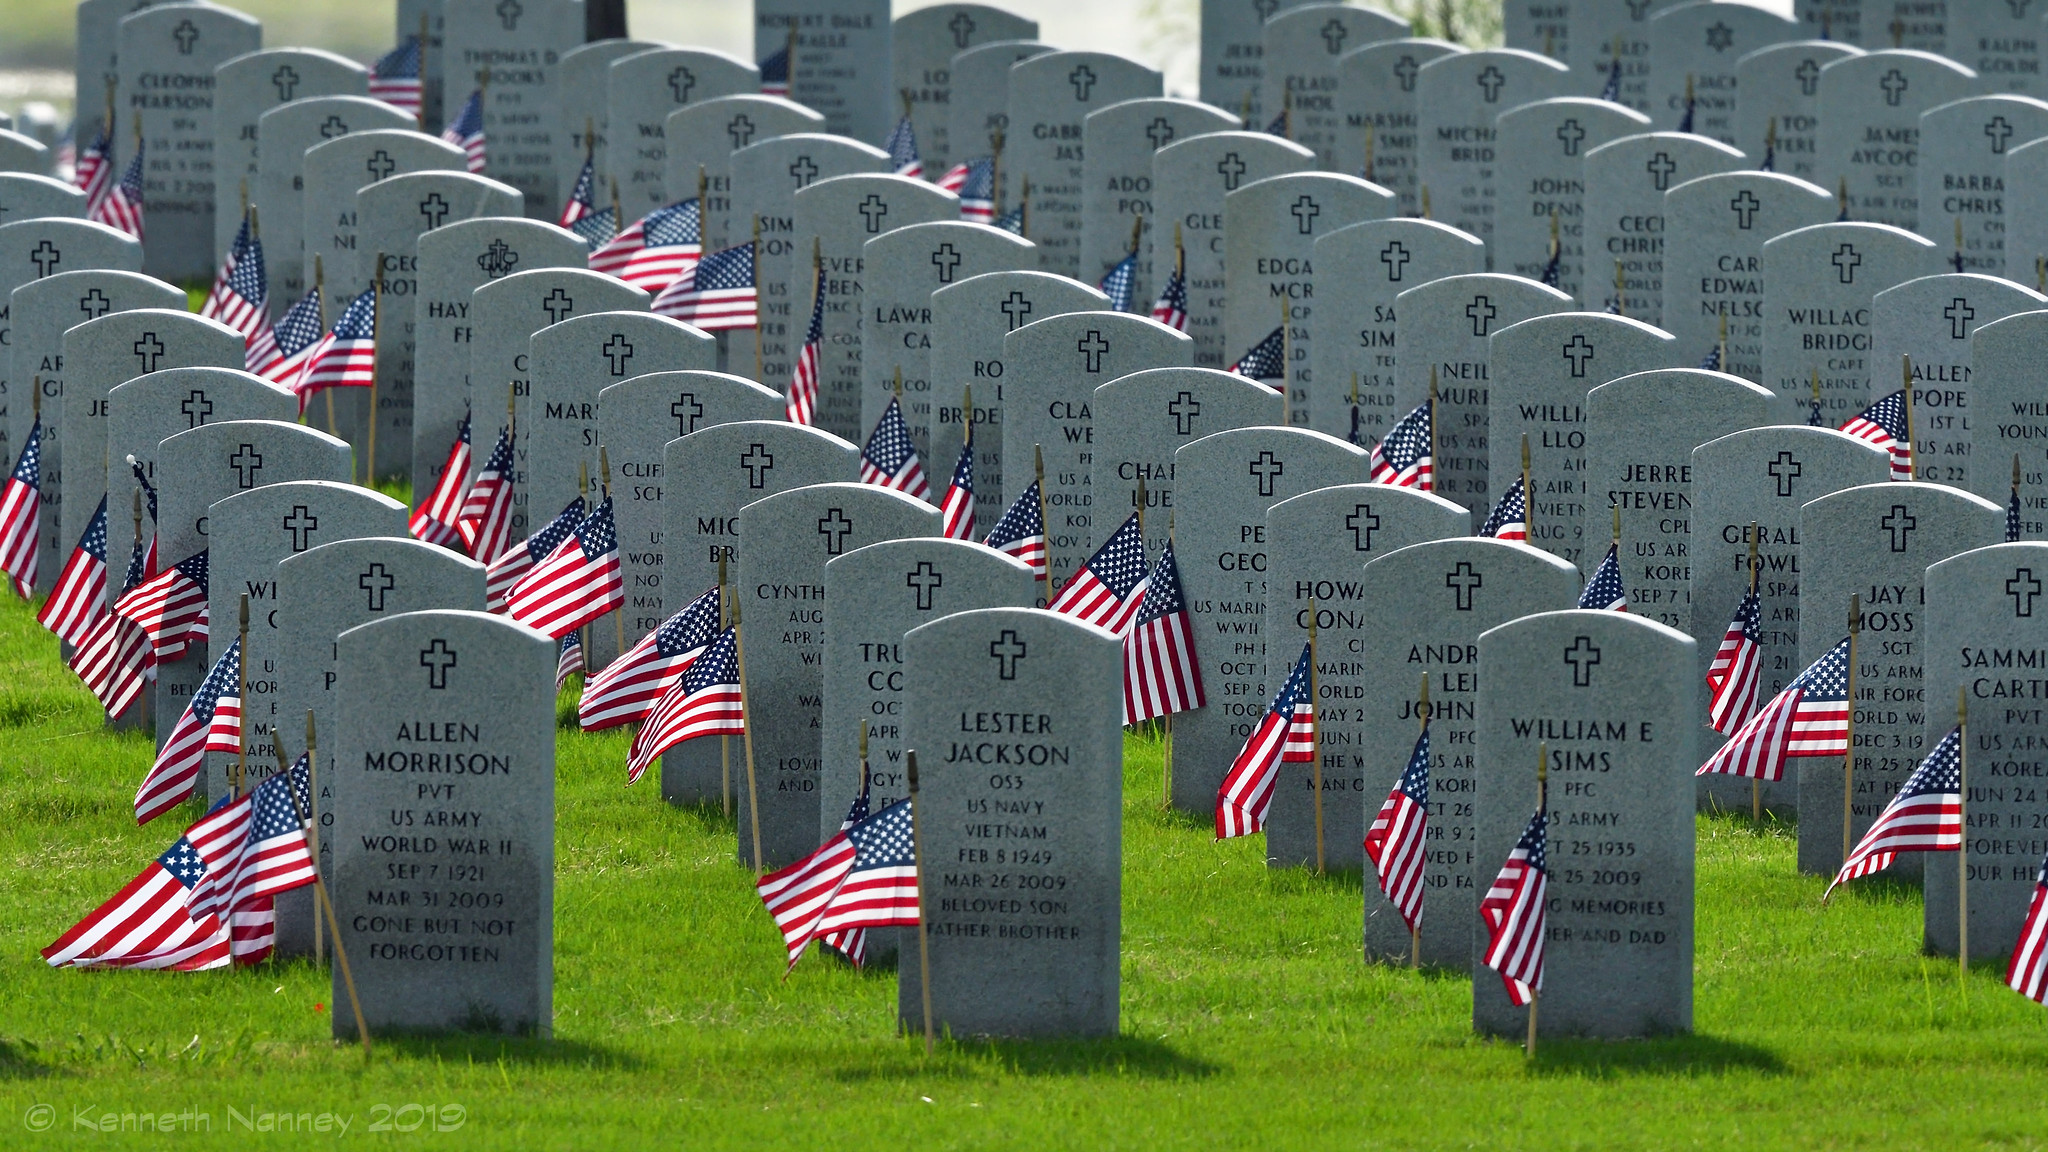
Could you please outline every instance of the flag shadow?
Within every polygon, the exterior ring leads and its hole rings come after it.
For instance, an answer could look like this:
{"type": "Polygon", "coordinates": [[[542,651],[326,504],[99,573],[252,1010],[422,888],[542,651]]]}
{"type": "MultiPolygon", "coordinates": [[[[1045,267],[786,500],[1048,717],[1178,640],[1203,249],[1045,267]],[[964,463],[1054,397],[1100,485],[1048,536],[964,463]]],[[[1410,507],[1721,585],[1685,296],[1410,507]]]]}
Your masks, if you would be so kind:
{"type": "MultiPolygon", "coordinates": [[[[987,1076],[989,1063],[998,1065],[1003,1074],[1021,1076],[1078,1076],[1105,1074],[1156,1080],[1203,1079],[1223,1071],[1221,1066],[1179,1052],[1163,1042],[1123,1033],[1115,1037],[1029,1040],[984,1038],[956,1040],[942,1036],[935,1052],[952,1058],[946,1071],[977,1078],[987,1076]]],[[[843,1082],[929,1079],[937,1068],[920,1063],[867,1064],[839,1071],[835,1077],[843,1082]]],[[[903,1043],[921,1046],[921,1036],[905,1035],[903,1043]]]]}
{"type": "Polygon", "coordinates": [[[1567,1075],[1599,1079],[1617,1079],[1633,1076],[1684,1077],[1746,1071],[1777,1077],[1791,1072],[1780,1056],[1768,1049],[1755,1045],[1708,1035],[1696,1034],[1637,1040],[1618,1041],[1566,1038],[1541,1040],[1529,1071],[1537,1076],[1567,1075]]]}

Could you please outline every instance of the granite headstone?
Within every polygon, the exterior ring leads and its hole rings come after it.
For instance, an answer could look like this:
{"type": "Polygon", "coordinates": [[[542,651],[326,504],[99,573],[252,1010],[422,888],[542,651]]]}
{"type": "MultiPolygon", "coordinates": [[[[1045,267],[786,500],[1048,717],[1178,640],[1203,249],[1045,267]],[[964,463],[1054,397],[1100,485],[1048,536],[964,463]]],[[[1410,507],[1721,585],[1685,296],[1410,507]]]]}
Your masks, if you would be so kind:
{"type": "Polygon", "coordinates": [[[1179,447],[1213,433],[1238,428],[1280,426],[1284,404],[1278,393],[1239,374],[1189,367],[1147,369],[1097,386],[1093,402],[1096,444],[1091,485],[1100,495],[1104,524],[1121,521],[1138,503],[1140,484],[1144,492],[1143,532],[1149,555],[1156,555],[1170,541],[1174,512],[1174,459],[1179,447]]]}
{"type": "Polygon", "coordinates": [[[969,3],[945,3],[923,8],[896,17],[891,26],[892,58],[892,91],[908,105],[906,114],[914,125],[926,174],[934,178],[967,158],[982,154],[978,138],[970,135],[957,155],[950,135],[952,104],[960,88],[983,85],[985,77],[978,73],[961,73],[965,83],[956,83],[951,67],[955,57],[971,48],[995,42],[1030,40],[1039,34],[1038,22],[995,7],[969,3]]]}
{"type": "Polygon", "coordinates": [[[1496,119],[1503,112],[1529,102],[1568,94],[1568,67],[1546,57],[1514,49],[1493,49],[1440,57],[1423,65],[1416,78],[1418,182],[1431,196],[1431,208],[1425,215],[1452,225],[1490,242],[1494,231],[1498,147],[1496,119]]]}
{"type": "Polygon", "coordinates": [[[1615,301],[1617,279],[1622,280],[1621,313],[1656,325],[1662,317],[1664,252],[1668,231],[1665,216],[1665,193],[1688,180],[1743,167],[1745,157],[1736,149],[1701,136],[1670,132],[1658,132],[1620,138],[1587,152],[1585,163],[1585,238],[1586,266],[1581,293],[1590,308],[1615,301]]]}
{"type": "Polygon", "coordinates": [[[1737,92],[1733,143],[1749,155],[1773,157],[1772,170],[1818,183],[1825,178],[1820,169],[1817,101],[1821,68],[1837,59],[1860,54],[1852,44],[1820,40],[1800,40],[1766,46],[1743,56],[1736,64],[1737,92]]]}
{"type": "Polygon", "coordinates": [[[948,138],[955,165],[990,157],[996,161],[992,184],[995,204],[1014,205],[1013,193],[1020,188],[1000,154],[1007,139],[1009,120],[1009,68],[1016,62],[1057,50],[1053,45],[1027,39],[982,43],[955,55],[950,62],[949,74],[974,78],[974,82],[953,85],[948,118],[948,138]]]}
{"type": "MultiPolygon", "coordinates": [[[[1872,387],[1877,397],[1890,393],[1903,378],[1901,356],[1910,356],[1913,388],[1911,416],[1916,478],[1969,490],[1969,460],[1974,439],[1970,419],[1971,337],[1977,327],[2009,315],[2048,308],[2048,297],[1996,276],[1949,273],[1912,280],[1877,293],[1873,305],[1872,387]]],[[[2000,457],[1988,462],[1994,480],[2009,482],[2009,469],[2000,457]]]]}
{"type": "Polygon", "coordinates": [[[1611,268],[1605,261],[1587,259],[1584,217],[1586,152],[1622,137],[1650,131],[1650,118],[1615,102],[1583,97],[1558,97],[1509,109],[1497,119],[1497,208],[1489,252],[1491,269],[1550,283],[1574,297],[1584,293],[1590,262],[1597,285],[1611,268]],[[1557,230],[1556,266],[1551,272],[1553,219],[1557,230]]]}
{"type": "Polygon", "coordinates": [[[1765,241],[1761,269],[1765,286],[1762,384],[1776,394],[1773,423],[1807,423],[1812,417],[1813,381],[1817,373],[1821,389],[1822,424],[1837,427],[1873,400],[1873,383],[1886,386],[1897,377],[1896,366],[1874,371],[1872,356],[1872,301],[1879,291],[1941,270],[1940,247],[1923,237],[1890,225],[1849,222],[1835,222],[1799,229],[1765,241]]]}
{"type": "Polygon", "coordinates": [[[1847,184],[1847,213],[1851,219],[1891,224],[1912,231],[1919,226],[1919,198],[1916,171],[1921,144],[1919,116],[1931,108],[1976,94],[1979,80],[1974,72],[1946,58],[1919,51],[1883,50],[1837,60],[1822,67],[1816,108],[1819,120],[1817,170],[1832,181],[1847,184]]]}
{"type": "Polygon", "coordinates": [[[522,191],[527,217],[552,221],[561,214],[560,181],[555,169],[557,124],[549,101],[550,77],[565,52],[586,41],[582,0],[444,0],[446,28],[444,51],[446,117],[452,121],[478,85],[480,72],[490,74],[482,103],[483,128],[488,150],[484,174],[522,191]]]}
{"type": "Polygon", "coordinates": [[[900,111],[888,94],[892,78],[890,9],[887,0],[759,0],[753,11],[753,60],[766,61],[778,52],[787,51],[788,97],[825,115],[828,132],[875,145],[882,143],[900,111]]]}
{"type": "Polygon", "coordinates": [[[1146,312],[1171,274],[1171,268],[1154,268],[1154,235],[1159,219],[1153,191],[1153,159],[1157,149],[1177,140],[1209,132],[1237,130],[1237,118],[1219,109],[1181,99],[1145,98],[1117,103],[1088,114],[1083,126],[1084,172],[1079,276],[1087,283],[1100,284],[1135,249],[1137,257],[1129,279],[1130,311],[1146,312]]]}
{"type": "Polygon", "coordinates": [[[2006,159],[2012,150],[2048,135],[2048,103],[2023,95],[1989,95],[1959,100],[1930,109],[1920,119],[1921,152],[1917,169],[1919,202],[1924,206],[1917,231],[1944,246],[1952,245],[1955,270],[2002,275],[2009,265],[2003,246],[2009,218],[2005,206],[2006,159]]]}
{"type": "Polygon", "coordinates": [[[1098,274],[1080,266],[1085,175],[1083,149],[1086,117],[1092,112],[1121,101],[1162,95],[1162,74],[1125,57],[1097,51],[1061,51],[1032,57],[1012,65],[1009,80],[1009,119],[1003,164],[1017,179],[1030,181],[1026,237],[1038,245],[1038,269],[1088,280],[1098,274]]]}
{"type": "Polygon", "coordinates": [[[251,185],[251,195],[259,213],[272,316],[280,316],[312,286],[312,261],[305,258],[305,190],[303,158],[309,148],[355,131],[414,129],[415,119],[386,103],[361,96],[321,96],[281,104],[257,118],[257,176],[251,185]]]}
{"type": "Polygon", "coordinates": [[[2039,386],[2040,365],[2048,362],[2048,310],[2019,313],[1977,327],[1971,338],[1969,387],[1976,412],[1973,453],[1978,459],[1962,487],[1998,504],[2011,500],[2012,478],[2004,463],[2019,457],[2020,539],[2048,539],[2048,431],[2048,406],[2042,403],[2039,386]]]}
{"type": "Polygon", "coordinates": [[[609,72],[612,62],[644,51],[666,47],[662,42],[619,37],[590,41],[564,51],[547,78],[547,99],[554,126],[554,167],[560,204],[568,202],[586,160],[592,164],[595,202],[601,207],[608,206],[613,177],[609,156],[611,139],[609,72]]]}
{"type": "MultiPolygon", "coordinates": [[[[733,191],[730,159],[732,153],[753,143],[794,133],[823,133],[824,117],[785,98],[755,94],[741,94],[700,101],[668,113],[663,130],[665,157],[661,186],[672,202],[695,195],[698,172],[703,169],[707,185],[701,225],[714,250],[732,242],[728,229],[732,215],[733,191]]],[[[784,180],[784,193],[793,194],[794,189],[784,180]]]]}
{"type": "Polygon", "coordinates": [[[1766,320],[1762,247],[1768,240],[1791,230],[1831,222],[1836,214],[1835,197],[1824,189],[1795,177],[1770,172],[1740,171],[1704,176],[1675,186],[1665,196],[1662,326],[1678,338],[1682,351],[1698,350],[1702,362],[1713,354],[1719,370],[1756,382],[1762,381],[1766,320]]]}
{"type": "Polygon", "coordinates": [[[1259,106],[1264,118],[1250,121],[1254,126],[1266,124],[1284,112],[1287,138],[1316,152],[1318,168],[1338,171],[1334,149],[1346,129],[1344,111],[1339,102],[1341,54],[1372,43],[1410,37],[1409,23],[1381,10],[1330,3],[1319,3],[1278,13],[1264,22],[1259,106]]]}
{"type": "Polygon", "coordinates": [[[1361,176],[1397,193],[1403,216],[1420,213],[1419,182],[1417,166],[1418,122],[1415,91],[1420,67],[1439,57],[1467,51],[1446,41],[1423,38],[1406,38],[1383,41],[1345,52],[1337,62],[1338,87],[1337,102],[1344,122],[1328,162],[1338,171],[1361,176]]]}
{"type": "Polygon", "coordinates": [[[331,52],[315,48],[292,47],[253,51],[226,61],[215,70],[213,131],[214,187],[213,253],[228,253],[240,226],[242,204],[256,200],[259,191],[258,128],[261,114],[290,101],[326,96],[366,96],[369,72],[363,65],[331,52]]]}
{"type": "Polygon", "coordinates": [[[1799,34],[1796,22],[1760,7],[1705,0],[1665,8],[1649,20],[1650,66],[1648,89],[1651,116],[1659,128],[1676,130],[1689,121],[1692,131],[1746,151],[1762,143],[1737,136],[1738,61],[1751,51],[1794,39],[1799,34]]]}
{"type": "Polygon", "coordinates": [[[617,187],[623,214],[630,220],[694,193],[694,170],[685,187],[667,187],[665,124],[669,114],[692,103],[724,96],[758,92],[761,84],[756,67],[726,53],[702,48],[652,48],[612,61],[607,74],[609,132],[608,175],[617,187]]]}

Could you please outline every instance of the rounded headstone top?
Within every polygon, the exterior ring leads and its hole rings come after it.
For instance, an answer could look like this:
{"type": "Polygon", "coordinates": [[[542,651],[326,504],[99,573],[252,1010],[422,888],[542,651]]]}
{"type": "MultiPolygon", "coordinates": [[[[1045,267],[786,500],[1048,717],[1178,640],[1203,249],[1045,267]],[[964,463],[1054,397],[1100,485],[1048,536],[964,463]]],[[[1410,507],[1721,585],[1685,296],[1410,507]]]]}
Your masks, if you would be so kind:
{"type": "Polygon", "coordinates": [[[1517,633],[1558,628],[1576,628],[1592,634],[1620,635],[1634,629],[1646,629],[1651,635],[1691,649],[1696,642],[1685,633],[1637,613],[1574,608],[1532,614],[1482,632],[1479,638],[1482,644],[1510,642],[1517,633]]]}
{"type": "Polygon", "coordinates": [[[1767,240],[1764,246],[1767,251],[1835,243],[1850,239],[1901,244],[1911,248],[1935,249],[1935,242],[1914,232],[1893,225],[1875,222],[1838,220],[1792,230],[1767,240]]]}
{"type": "Polygon", "coordinates": [[[293,480],[259,486],[233,493],[215,502],[215,507],[222,507],[222,514],[232,513],[245,504],[265,504],[320,495],[366,502],[404,518],[409,510],[406,504],[382,493],[350,482],[326,480],[293,480]]]}
{"type": "Polygon", "coordinates": [[[977,541],[935,537],[913,537],[877,542],[855,548],[827,561],[827,574],[864,567],[870,564],[886,567],[894,563],[892,557],[898,552],[908,552],[921,557],[929,557],[940,551],[957,551],[966,561],[1011,569],[1017,574],[1029,577],[1035,570],[1031,565],[1016,557],[977,541]]]}
{"type": "Polygon", "coordinates": [[[253,67],[267,67],[274,63],[288,63],[304,61],[317,61],[321,66],[367,78],[368,68],[361,63],[325,49],[303,46],[290,46],[273,48],[261,48],[232,57],[219,64],[215,70],[216,77],[221,77],[226,73],[253,67]]]}
{"type": "Polygon", "coordinates": [[[549,661],[553,661],[556,642],[544,633],[499,614],[457,609],[433,609],[399,614],[352,627],[338,634],[336,643],[350,645],[377,640],[384,632],[395,630],[421,635],[435,631],[437,626],[481,629],[484,635],[499,629],[507,639],[522,638],[546,647],[549,661]]]}
{"type": "Polygon", "coordinates": [[[1243,130],[1231,130],[1199,134],[1174,141],[1154,153],[1155,166],[1170,165],[1183,156],[1194,155],[1205,157],[1221,147],[1262,148],[1296,157],[1305,165],[1315,160],[1314,151],[1286,139],[1262,132],[1243,130]]]}
{"type": "MultiPolygon", "coordinates": [[[[1464,54],[1471,50],[1462,45],[1436,38],[1411,36],[1377,41],[1345,50],[1339,57],[1340,69],[1353,61],[1363,62],[1367,54],[1398,56],[1404,53],[1431,52],[1434,56],[1464,54]]],[[[1417,60],[1417,66],[1424,62],[1417,60]]]]}
{"type": "Polygon", "coordinates": [[[2001,506],[1975,494],[1947,485],[1916,481],[1884,481],[1842,489],[1817,498],[1802,505],[1802,513],[1807,515],[1831,510],[1837,505],[1877,505],[1909,494],[1959,502],[1958,507],[1966,507],[2003,516],[2004,510],[2001,506]]]}
{"type": "MultiPolygon", "coordinates": [[[[1972,81],[1978,79],[1975,71],[1945,56],[1920,50],[1886,48],[1842,57],[1823,66],[1821,80],[1822,90],[1833,90],[1846,85],[1855,85],[1867,79],[1881,85],[1887,72],[1894,69],[1914,69],[1926,74],[1950,74],[1959,80],[1972,81]]],[[[1896,83],[1879,91],[1888,96],[1891,89],[1898,89],[1901,99],[1910,92],[1910,88],[1901,88],[1896,83]]],[[[1895,105],[1903,101],[1887,99],[1887,103],[1895,105]]]]}
{"type": "Polygon", "coordinates": [[[1789,192],[1801,192],[1829,202],[1834,202],[1835,194],[1806,180],[1786,174],[1749,169],[1741,169],[1695,177],[1673,186],[1666,194],[1667,202],[1694,196],[1712,196],[1724,185],[1737,184],[1752,187],[1764,184],[1779,185],[1789,192]]]}
{"type": "Polygon", "coordinates": [[[1581,577],[1578,566],[1552,553],[1523,542],[1479,536],[1468,536],[1426,541],[1404,546],[1373,558],[1366,563],[1367,569],[1382,565],[1394,570],[1412,564],[1431,566],[1437,556],[1447,552],[1454,556],[1493,553],[1517,563],[1527,564],[1569,579],[1575,586],[1581,577]]]}
{"type": "Polygon", "coordinates": [[[410,537],[364,536],[332,541],[314,546],[281,560],[280,565],[289,565],[294,568],[315,567],[331,562],[339,566],[348,564],[344,558],[354,552],[385,554],[394,551],[412,552],[429,564],[444,564],[460,569],[473,569],[480,578],[485,566],[478,561],[447,548],[410,537]]]}
{"type": "Polygon", "coordinates": [[[1038,627],[1062,627],[1074,630],[1077,634],[1122,645],[1115,634],[1102,627],[1069,615],[1038,608],[1004,607],[979,609],[949,615],[914,628],[905,634],[906,641],[913,637],[935,638],[954,631],[977,631],[1016,620],[1027,621],[1038,627]]]}
{"type": "Polygon", "coordinates": [[[1421,237],[1428,241],[1454,246],[1468,246],[1483,253],[1485,242],[1463,230],[1442,222],[1413,217],[1391,217],[1350,224],[1319,237],[1316,246],[1319,252],[1327,247],[1356,244],[1366,246],[1382,244],[1388,240],[1421,237]]]}
{"type": "Polygon", "coordinates": [[[1787,424],[1774,424],[1744,429],[1705,442],[1693,448],[1694,456],[1714,456],[1743,449],[1752,441],[1760,438],[1782,443],[1788,439],[1802,439],[1822,441],[1855,452],[1866,452],[1872,456],[1889,459],[1885,450],[1867,441],[1829,427],[1787,424]]]}
{"type": "Polygon", "coordinates": [[[1979,570],[1992,571],[2016,561],[2038,563],[2048,554],[2048,542],[2035,540],[2001,542],[1969,549],[1930,564],[1926,571],[1926,579],[1931,584],[1937,579],[1968,579],[1970,574],[1979,570]]]}
{"type": "Polygon", "coordinates": [[[810,425],[797,424],[784,420],[762,420],[758,421],[736,421],[703,428],[671,442],[703,443],[719,439],[731,439],[763,435],[804,439],[814,439],[822,446],[858,454],[858,446],[832,433],[810,425]]]}
{"type": "Polygon", "coordinates": [[[1737,60],[1738,74],[1752,68],[1768,68],[1781,56],[1804,56],[1818,58],[1823,56],[1846,57],[1864,55],[1864,49],[1841,41],[1825,40],[1796,40],[1772,44],[1751,50],[1737,60]]]}
{"type": "Polygon", "coordinates": [[[1675,337],[1662,329],[1636,318],[1605,312],[1596,312],[1588,310],[1556,313],[1530,318],[1505,327],[1494,334],[1494,339],[1509,338],[1540,338],[1544,326],[1565,326],[1580,328],[1590,325],[1608,325],[1619,329],[1636,333],[1653,340],[1672,341],[1675,337]]]}
{"type": "Polygon", "coordinates": [[[1665,149],[1680,148],[1720,154],[1729,161],[1740,163],[1747,158],[1741,150],[1713,139],[1695,134],[1672,131],[1657,131],[1626,136],[1608,142],[1588,151],[1586,156],[1589,166],[1596,158],[1607,159],[1624,154],[1655,148],[1665,149]]]}
{"type": "Polygon", "coordinates": [[[1671,392],[1674,400],[1680,390],[1717,389],[1732,389],[1753,393],[1759,400],[1769,400],[1773,393],[1746,379],[1726,373],[1698,368],[1663,368],[1634,373],[1613,379],[1590,390],[1589,400],[1612,400],[1627,392],[1647,391],[1656,394],[1671,392]]]}

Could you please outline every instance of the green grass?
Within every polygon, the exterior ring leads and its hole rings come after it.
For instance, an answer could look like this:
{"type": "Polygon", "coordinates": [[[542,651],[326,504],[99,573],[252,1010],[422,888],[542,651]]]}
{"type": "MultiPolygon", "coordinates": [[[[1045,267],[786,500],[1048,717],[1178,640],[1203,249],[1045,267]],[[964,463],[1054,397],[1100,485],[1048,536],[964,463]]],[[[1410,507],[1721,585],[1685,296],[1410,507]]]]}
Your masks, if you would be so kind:
{"type": "Polygon", "coordinates": [[[25,608],[9,602],[0,617],[0,1147],[249,1144],[226,1110],[352,1116],[348,1138],[404,1104],[460,1106],[461,1132],[379,1136],[463,1148],[754,1147],[1533,1147],[2040,1148],[2048,1143],[2048,1013],[2003,989],[1991,965],[1960,986],[1952,963],[1921,958],[1918,890],[1864,883],[1821,910],[1819,881],[1794,876],[1792,838],[1733,817],[1700,820],[1696,1036],[1637,1043],[1553,1042],[1529,1065],[1514,1045],[1472,1037],[1466,979],[1366,965],[1358,957],[1359,881],[1266,870],[1257,842],[1214,843],[1203,821],[1157,811],[1158,748],[1135,738],[1127,745],[1122,1036],[1102,1043],[946,1043],[932,1059],[893,1029],[896,977],[810,957],[784,983],[779,942],[733,858],[734,826],[714,810],[668,808],[652,787],[623,788],[624,737],[559,732],[555,1037],[550,1043],[467,1037],[383,1041],[367,1066],[358,1048],[329,1042],[326,974],[300,962],[201,974],[50,971],[36,951],[125,881],[171,837],[173,820],[135,829],[129,799],[150,755],[143,736],[109,736],[25,608]],[[208,1110],[213,1132],[175,1139],[76,1131],[77,1114],[208,1110]],[[55,1131],[34,1137],[35,1105],[54,1108],[55,1131]]]}

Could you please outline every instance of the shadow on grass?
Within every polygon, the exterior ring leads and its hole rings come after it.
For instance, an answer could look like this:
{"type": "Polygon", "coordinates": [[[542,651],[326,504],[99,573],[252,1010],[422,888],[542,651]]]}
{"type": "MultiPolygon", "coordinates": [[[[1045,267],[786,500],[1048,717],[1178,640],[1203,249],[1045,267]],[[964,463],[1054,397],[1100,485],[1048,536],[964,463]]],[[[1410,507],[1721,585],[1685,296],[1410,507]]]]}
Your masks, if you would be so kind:
{"type": "MultiPolygon", "coordinates": [[[[1025,1040],[977,1038],[959,1040],[941,1039],[935,1052],[957,1058],[948,1071],[977,1076],[986,1075],[991,1064],[1007,1075],[1051,1077],[1105,1075],[1160,1080],[1208,1078],[1225,1070],[1216,1064],[1179,1052],[1161,1041],[1122,1034],[1114,1038],[1025,1040]]],[[[886,1065],[844,1069],[835,1074],[843,1082],[928,1079],[935,1069],[915,1060],[886,1065]]],[[[919,1052],[921,1037],[904,1037],[912,1052],[919,1052]]]]}
{"type": "Polygon", "coordinates": [[[57,1074],[59,1070],[43,1059],[37,1045],[30,1041],[0,1037],[0,1083],[46,1078],[57,1074]]]}
{"type": "Polygon", "coordinates": [[[1572,1075],[1600,1079],[1613,1079],[1628,1076],[1683,1077],[1745,1071],[1774,1076],[1788,1075],[1790,1070],[1776,1053],[1755,1045],[1697,1034],[1654,1039],[1615,1042],[1584,1039],[1541,1040],[1531,1071],[1535,1075],[1572,1075]]]}
{"type": "Polygon", "coordinates": [[[620,1051],[580,1041],[511,1036],[483,1033],[443,1034],[410,1034],[395,1032],[374,1035],[375,1060],[396,1055],[405,1058],[480,1065],[506,1064],[535,1068],[570,1067],[611,1071],[634,1071],[646,1067],[644,1060],[620,1051]]]}

